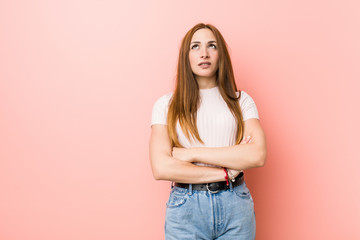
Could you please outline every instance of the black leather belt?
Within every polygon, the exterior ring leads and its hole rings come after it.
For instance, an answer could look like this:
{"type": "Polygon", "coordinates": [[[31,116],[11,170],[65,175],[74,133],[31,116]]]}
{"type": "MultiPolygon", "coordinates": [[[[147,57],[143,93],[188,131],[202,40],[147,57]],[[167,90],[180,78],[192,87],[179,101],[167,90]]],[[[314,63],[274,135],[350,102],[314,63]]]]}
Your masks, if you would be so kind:
{"type": "MultiPolygon", "coordinates": [[[[221,181],[223,182],[218,182],[203,184],[192,184],[192,190],[204,191],[208,191],[214,193],[215,193],[221,190],[226,190],[230,188],[230,186],[227,186],[225,181],[221,181]]],[[[232,186],[235,187],[241,185],[244,181],[244,173],[242,172],[235,178],[235,182],[231,182],[232,186]]],[[[179,183],[175,183],[174,186],[178,186],[177,187],[189,189],[189,184],[179,183]]]]}

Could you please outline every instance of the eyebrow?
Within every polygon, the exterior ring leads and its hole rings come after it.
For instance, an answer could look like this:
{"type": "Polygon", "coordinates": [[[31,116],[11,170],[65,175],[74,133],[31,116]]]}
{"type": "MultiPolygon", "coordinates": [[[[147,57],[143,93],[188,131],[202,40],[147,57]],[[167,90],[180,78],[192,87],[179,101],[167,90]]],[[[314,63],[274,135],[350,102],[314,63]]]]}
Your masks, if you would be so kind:
{"type": "MultiPolygon", "coordinates": [[[[198,44],[202,42],[199,41],[195,41],[191,42],[191,44],[195,43],[199,43],[198,44]]],[[[216,43],[216,41],[210,41],[207,43],[216,43]]]]}

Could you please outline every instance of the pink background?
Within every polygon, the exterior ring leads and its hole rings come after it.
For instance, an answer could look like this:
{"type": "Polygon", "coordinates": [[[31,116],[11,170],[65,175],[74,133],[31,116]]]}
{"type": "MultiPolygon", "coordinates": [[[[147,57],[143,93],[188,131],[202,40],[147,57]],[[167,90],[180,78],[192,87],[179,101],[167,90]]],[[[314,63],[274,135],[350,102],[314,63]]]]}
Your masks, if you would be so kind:
{"type": "Polygon", "coordinates": [[[127,239],[163,239],[164,215],[170,184],[153,180],[148,157],[151,112],[154,100],[173,89],[179,43],[188,29],[199,22],[212,23],[220,29],[228,43],[239,88],[248,92],[255,99],[268,142],[268,156],[265,168],[246,170],[246,180],[255,201],[258,240],[301,239],[359,239],[360,193],[359,123],[360,51],[360,22],[358,1],[313,0],[295,1],[281,0],[235,1],[124,1],[96,0],[48,1],[16,1],[0,1],[0,240],[127,239]]]}

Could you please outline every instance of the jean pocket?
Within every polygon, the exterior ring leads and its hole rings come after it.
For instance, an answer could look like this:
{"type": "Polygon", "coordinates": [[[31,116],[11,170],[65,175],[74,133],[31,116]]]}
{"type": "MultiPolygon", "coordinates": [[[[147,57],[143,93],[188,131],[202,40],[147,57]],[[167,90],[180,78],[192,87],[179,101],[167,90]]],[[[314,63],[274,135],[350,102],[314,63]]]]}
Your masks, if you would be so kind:
{"type": "Polygon", "coordinates": [[[244,185],[240,185],[240,186],[234,188],[234,191],[237,196],[243,199],[252,199],[249,189],[245,186],[244,185]]]}
{"type": "Polygon", "coordinates": [[[187,189],[182,189],[175,187],[171,190],[169,198],[166,204],[166,206],[170,208],[182,206],[186,201],[188,196],[187,193],[187,189]]]}

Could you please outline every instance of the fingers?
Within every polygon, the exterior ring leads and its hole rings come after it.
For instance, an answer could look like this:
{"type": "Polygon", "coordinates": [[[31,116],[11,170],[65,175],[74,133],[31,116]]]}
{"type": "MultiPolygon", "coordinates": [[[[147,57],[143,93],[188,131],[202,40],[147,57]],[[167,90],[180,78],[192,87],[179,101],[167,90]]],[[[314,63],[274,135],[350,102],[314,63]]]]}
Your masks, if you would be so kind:
{"type": "Polygon", "coordinates": [[[251,136],[246,136],[248,137],[244,137],[240,143],[241,144],[245,144],[250,143],[252,139],[251,136]]]}
{"type": "Polygon", "coordinates": [[[228,169],[227,169],[230,175],[233,175],[235,179],[238,175],[239,175],[241,171],[240,170],[228,169]]]}
{"type": "Polygon", "coordinates": [[[176,150],[175,146],[172,150],[172,155],[174,158],[176,154],[176,150]]]}

